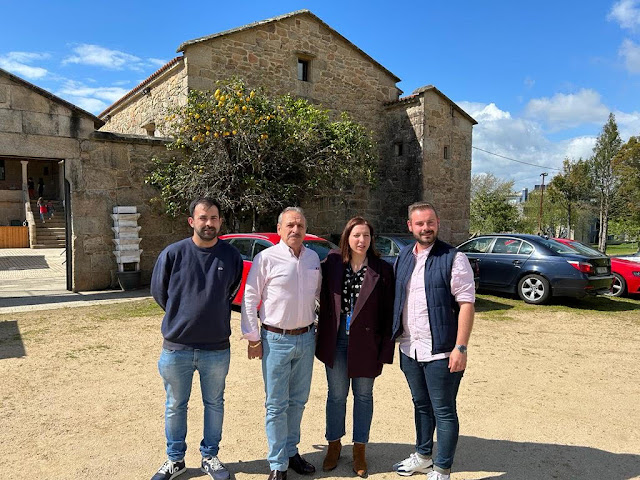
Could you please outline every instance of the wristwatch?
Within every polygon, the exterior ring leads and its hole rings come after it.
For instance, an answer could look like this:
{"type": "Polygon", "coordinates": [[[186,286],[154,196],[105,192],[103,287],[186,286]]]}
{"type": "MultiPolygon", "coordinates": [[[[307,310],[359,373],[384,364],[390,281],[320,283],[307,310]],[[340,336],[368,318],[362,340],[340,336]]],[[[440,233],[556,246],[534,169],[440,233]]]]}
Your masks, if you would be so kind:
{"type": "Polygon", "coordinates": [[[466,345],[456,344],[455,347],[457,349],[461,352],[459,353],[466,354],[467,352],[467,347],[466,345]]]}

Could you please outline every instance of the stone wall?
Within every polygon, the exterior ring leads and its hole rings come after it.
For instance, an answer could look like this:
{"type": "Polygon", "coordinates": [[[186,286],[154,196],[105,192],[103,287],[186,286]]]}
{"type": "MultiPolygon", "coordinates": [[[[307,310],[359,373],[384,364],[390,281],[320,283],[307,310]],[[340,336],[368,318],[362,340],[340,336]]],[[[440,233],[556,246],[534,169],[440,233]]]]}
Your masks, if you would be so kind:
{"type": "Polygon", "coordinates": [[[422,173],[422,199],[431,203],[437,208],[441,219],[440,237],[444,240],[456,245],[467,239],[469,234],[472,132],[472,122],[453,107],[452,103],[433,90],[421,93],[424,112],[424,123],[422,173]],[[448,151],[448,158],[443,154],[446,146],[448,151]]]}
{"type": "Polygon", "coordinates": [[[176,65],[149,84],[149,93],[139,92],[109,113],[109,117],[105,124],[100,130],[105,131],[139,135],[149,135],[144,125],[155,124],[156,128],[153,136],[162,137],[165,133],[162,129],[162,123],[166,115],[168,108],[186,104],[188,90],[187,86],[186,73],[183,62],[179,61],[176,65]]]}
{"type": "Polygon", "coordinates": [[[210,90],[217,80],[238,76],[244,78],[250,86],[265,86],[272,94],[279,95],[289,93],[303,97],[334,111],[347,111],[357,120],[373,130],[378,130],[380,126],[379,119],[383,109],[383,103],[396,100],[399,92],[395,84],[398,80],[312,16],[307,14],[302,14],[216,37],[205,41],[185,46],[184,53],[189,89],[210,90]],[[309,81],[297,80],[298,57],[309,61],[309,81]]]}
{"type": "Polygon", "coordinates": [[[80,158],[70,163],[68,167],[71,190],[71,202],[73,230],[72,243],[74,258],[74,274],[73,283],[75,291],[97,290],[117,286],[116,274],[117,266],[113,253],[114,247],[111,215],[114,206],[136,206],[141,215],[139,219],[142,255],[141,259],[142,283],[148,285],[157,255],[167,244],[190,235],[186,219],[172,220],[162,213],[159,207],[152,206],[148,201],[158,193],[143,182],[152,157],[167,158],[175,154],[166,150],[165,139],[154,139],[149,137],[111,134],[106,132],[96,132],[91,138],[82,142],[80,158]]]}

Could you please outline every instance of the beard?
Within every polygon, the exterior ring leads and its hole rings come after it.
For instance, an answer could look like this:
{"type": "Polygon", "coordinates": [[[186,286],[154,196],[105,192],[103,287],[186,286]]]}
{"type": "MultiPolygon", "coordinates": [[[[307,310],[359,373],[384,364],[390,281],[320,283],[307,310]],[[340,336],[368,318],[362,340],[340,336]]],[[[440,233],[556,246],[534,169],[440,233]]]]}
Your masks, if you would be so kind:
{"type": "Polygon", "coordinates": [[[213,227],[203,227],[202,229],[198,229],[194,228],[195,233],[199,236],[198,237],[204,241],[211,241],[217,238],[218,234],[218,231],[213,227]]]}
{"type": "Polygon", "coordinates": [[[424,230],[417,233],[412,233],[417,242],[426,247],[430,246],[434,243],[437,238],[437,230],[424,230]]]}

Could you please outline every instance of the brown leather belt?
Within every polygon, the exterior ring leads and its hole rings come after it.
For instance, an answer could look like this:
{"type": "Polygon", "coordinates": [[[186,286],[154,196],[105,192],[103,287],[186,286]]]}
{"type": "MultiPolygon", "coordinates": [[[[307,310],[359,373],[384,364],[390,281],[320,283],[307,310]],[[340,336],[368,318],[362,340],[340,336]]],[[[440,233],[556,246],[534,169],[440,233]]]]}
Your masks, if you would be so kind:
{"type": "Polygon", "coordinates": [[[308,326],[295,329],[291,330],[286,330],[266,324],[262,324],[262,328],[268,331],[275,333],[289,335],[300,335],[309,332],[313,326],[313,324],[308,325],[308,326]]]}

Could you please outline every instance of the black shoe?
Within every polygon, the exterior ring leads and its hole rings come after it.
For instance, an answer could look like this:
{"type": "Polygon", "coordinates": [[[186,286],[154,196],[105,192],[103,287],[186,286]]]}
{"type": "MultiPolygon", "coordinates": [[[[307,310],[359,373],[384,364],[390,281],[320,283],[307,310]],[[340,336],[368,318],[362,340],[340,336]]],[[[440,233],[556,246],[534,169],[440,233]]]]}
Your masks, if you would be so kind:
{"type": "Polygon", "coordinates": [[[289,458],[289,468],[293,469],[297,473],[301,475],[307,475],[315,473],[316,469],[313,465],[302,458],[298,452],[297,454],[289,458]]]}
{"type": "Polygon", "coordinates": [[[269,475],[268,480],[286,480],[287,478],[287,471],[284,471],[272,470],[269,475]]]}
{"type": "Polygon", "coordinates": [[[158,471],[152,478],[151,480],[171,480],[175,478],[186,471],[185,461],[183,460],[178,461],[174,462],[170,460],[167,460],[158,471]]]}

